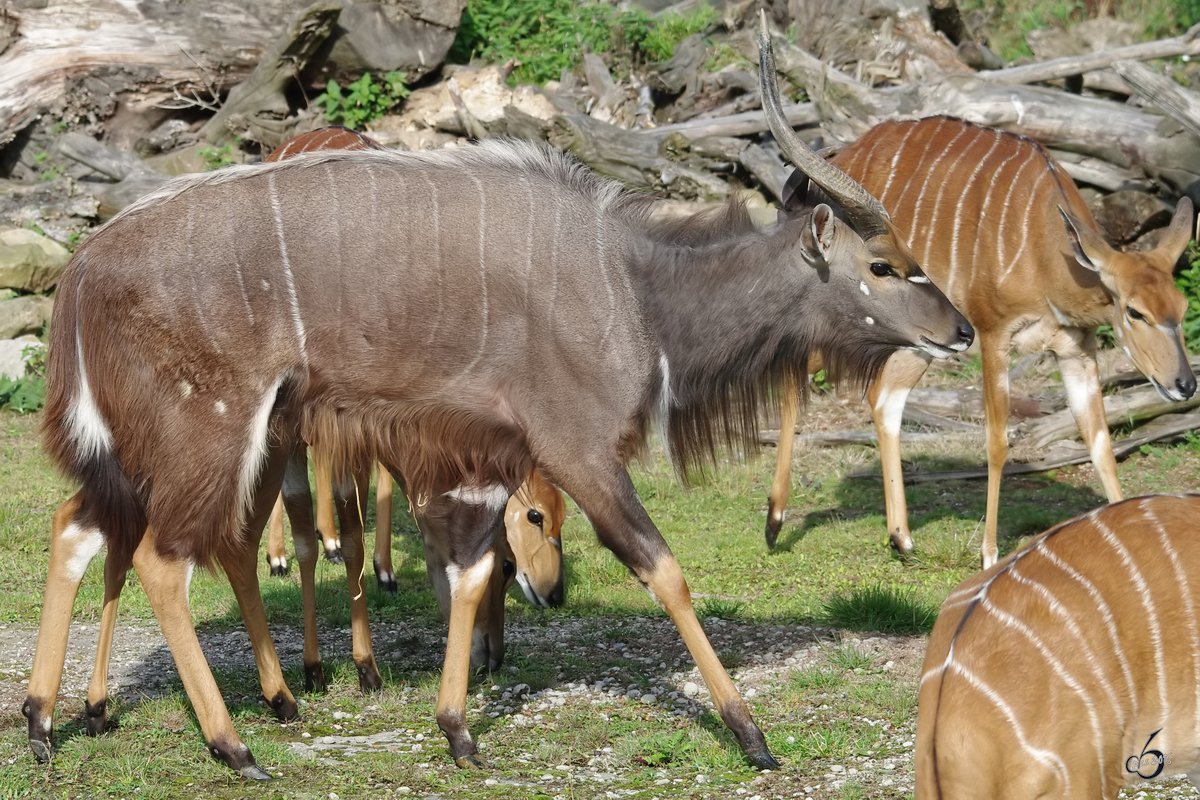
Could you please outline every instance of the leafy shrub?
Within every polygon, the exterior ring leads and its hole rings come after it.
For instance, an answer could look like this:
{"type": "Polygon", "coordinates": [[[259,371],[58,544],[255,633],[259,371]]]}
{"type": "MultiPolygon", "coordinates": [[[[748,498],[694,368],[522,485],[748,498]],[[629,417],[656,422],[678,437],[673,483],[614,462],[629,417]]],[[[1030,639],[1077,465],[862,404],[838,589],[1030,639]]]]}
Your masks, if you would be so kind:
{"type": "Polygon", "coordinates": [[[23,414],[39,410],[44,405],[46,392],[45,372],[46,366],[45,360],[46,356],[44,347],[27,346],[23,353],[26,360],[26,372],[24,376],[15,380],[0,375],[0,408],[14,411],[23,414]]]}
{"type": "Polygon", "coordinates": [[[509,77],[513,85],[529,83],[540,85],[561,75],[563,69],[575,69],[586,52],[613,53],[628,61],[638,56],[651,60],[663,60],[670,57],[676,45],[689,35],[704,30],[718,18],[717,12],[705,5],[684,16],[669,14],[657,22],[640,10],[622,11],[603,3],[576,3],[571,0],[470,0],[449,55],[451,62],[465,63],[476,57],[495,63],[517,60],[520,64],[509,77]]]}
{"type": "Polygon", "coordinates": [[[345,90],[335,81],[329,81],[324,92],[316,97],[314,103],[325,106],[327,121],[353,129],[359,129],[364,125],[379,118],[411,93],[405,84],[403,73],[392,70],[384,75],[381,83],[375,83],[371,73],[366,71],[359,79],[348,84],[345,90]]]}
{"type": "Polygon", "coordinates": [[[1200,250],[1191,245],[1189,264],[1176,278],[1176,285],[1188,301],[1188,307],[1182,324],[1185,343],[1193,351],[1200,350],[1200,250]]]}

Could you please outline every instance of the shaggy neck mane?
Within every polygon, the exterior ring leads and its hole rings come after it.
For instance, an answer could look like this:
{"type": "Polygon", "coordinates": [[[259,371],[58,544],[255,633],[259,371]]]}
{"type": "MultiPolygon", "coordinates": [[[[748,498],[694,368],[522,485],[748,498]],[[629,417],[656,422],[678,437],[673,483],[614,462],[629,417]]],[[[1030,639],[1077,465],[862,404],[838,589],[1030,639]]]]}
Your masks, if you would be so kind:
{"type": "Polygon", "coordinates": [[[803,324],[783,325],[789,314],[803,314],[803,310],[789,309],[779,287],[795,284],[795,277],[784,280],[785,251],[799,239],[797,226],[807,224],[807,213],[765,230],[755,229],[743,204],[733,202],[720,209],[655,225],[634,257],[634,275],[639,282],[647,318],[666,359],[669,379],[665,431],[673,460],[684,473],[714,460],[717,445],[748,451],[757,444],[759,409],[769,402],[777,403],[778,391],[788,376],[796,386],[805,386],[804,373],[813,341],[803,324]]]}

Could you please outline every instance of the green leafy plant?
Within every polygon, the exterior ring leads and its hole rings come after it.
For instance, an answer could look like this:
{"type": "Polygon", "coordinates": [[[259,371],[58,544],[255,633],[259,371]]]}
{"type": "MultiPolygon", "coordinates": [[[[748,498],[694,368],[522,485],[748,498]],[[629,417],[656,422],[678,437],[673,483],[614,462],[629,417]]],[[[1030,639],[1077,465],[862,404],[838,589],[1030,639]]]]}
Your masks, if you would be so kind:
{"type": "Polygon", "coordinates": [[[642,43],[642,48],[648,57],[656,61],[662,61],[670,58],[676,46],[690,35],[704,31],[719,19],[719,13],[707,4],[703,4],[696,9],[683,16],[673,13],[667,13],[656,24],[649,28],[642,43]]]}
{"type": "Polygon", "coordinates": [[[7,409],[23,414],[30,413],[38,410],[44,405],[46,392],[45,370],[46,366],[45,348],[31,345],[24,348],[23,355],[26,360],[26,368],[25,375],[14,380],[5,376],[0,376],[0,409],[7,409]]]}
{"type": "Polygon", "coordinates": [[[365,72],[359,79],[348,84],[344,89],[335,81],[329,81],[324,92],[316,97],[314,102],[325,107],[327,121],[356,129],[379,118],[411,93],[405,83],[403,73],[392,70],[384,75],[381,83],[376,83],[370,72],[365,72]]]}
{"type": "Polygon", "coordinates": [[[201,148],[197,152],[198,157],[204,161],[205,165],[205,171],[212,171],[238,163],[233,156],[233,151],[229,143],[216,148],[212,147],[201,148]]]}
{"type": "Polygon", "coordinates": [[[1191,256],[1188,267],[1181,271],[1176,278],[1176,285],[1188,301],[1188,307],[1184,317],[1182,328],[1185,342],[1189,348],[1194,351],[1200,348],[1200,251],[1192,244],[1190,251],[1191,256]]]}

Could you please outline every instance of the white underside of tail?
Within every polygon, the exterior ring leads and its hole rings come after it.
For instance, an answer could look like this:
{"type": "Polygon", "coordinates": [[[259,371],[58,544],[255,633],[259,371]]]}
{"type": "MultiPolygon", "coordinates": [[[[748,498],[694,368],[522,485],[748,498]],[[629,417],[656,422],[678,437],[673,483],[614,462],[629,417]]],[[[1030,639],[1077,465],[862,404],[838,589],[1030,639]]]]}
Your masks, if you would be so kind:
{"type": "Polygon", "coordinates": [[[76,333],[76,351],[78,370],[78,385],[77,390],[69,405],[66,422],[71,438],[75,442],[78,462],[83,463],[111,450],[113,439],[111,431],[102,416],[96,404],[90,388],[84,363],[80,333],[77,328],[76,333]]]}

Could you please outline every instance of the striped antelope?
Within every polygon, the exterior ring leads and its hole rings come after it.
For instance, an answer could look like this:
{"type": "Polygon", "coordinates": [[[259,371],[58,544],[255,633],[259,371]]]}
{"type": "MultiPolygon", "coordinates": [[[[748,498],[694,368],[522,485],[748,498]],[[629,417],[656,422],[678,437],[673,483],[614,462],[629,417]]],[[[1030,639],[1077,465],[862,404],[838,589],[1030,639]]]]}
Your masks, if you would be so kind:
{"type": "MultiPolygon", "coordinates": [[[[823,204],[757,230],[743,207],[646,228],[653,200],[626,193],[564,156],[537,145],[505,141],[430,153],[330,151],[177,179],[119,213],[77,250],[60,281],[51,335],[44,446],[65,472],[82,482],[79,505],[56,514],[45,604],[25,711],[34,754],[46,758],[71,609],[84,567],[102,544],[132,557],[213,756],[249,778],[267,778],[234,729],[195,635],[186,600],[191,570],[256,546],[296,444],[306,441],[352,471],[378,461],[404,480],[417,512],[447,531],[452,612],[436,716],[459,766],[480,765],[465,715],[471,633],[475,612],[492,571],[506,502],[534,464],[577,503],[605,545],[645,583],[678,627],[724,719],[753,765],[778,766],[697,620],[681,569],[640,502],[623,465],[643,448],[649,422],[659,420],[675,462],[685,468],[711,455],[719,441],[751,446],[757,435],[756,406],[817,349],[850,379],[866,380],[898,347],[966,348],[972,330],[908,255],[874,197],[806,147],[783,121],[775,81],[764,81],[764,103],[783,151],[841,204],[850,226],[823,204]],[[357,220],[372,236],[342,236],[347,220],[357,220]]],[[[775,74],[764,31],[763,75],[775,74]]],[[[266,627],[260,603],[245,624],[266,627]]]]}
{"type": "MultiPolygon", "coordinates": [[[[1183,345],[1181,324],[1187,303],[1172,281],[1172,268],[1189,240],[1192,212],[1190,200],[1182,198],[1160,246],[1146,253],[1120,253],[1106,243],[1072,180],[1039,144],[1030,138],[940,116],[915,121],[881,123],[836,156],[834,162],[880,198],[929,275],[978,330],[982,359],[987,446],[988,486],[982,561],[985,568],[995,562],[1000,477],[1007,454],[1006,425],[1009,413],[1008,360],[1010,353],[1052,352],[1058,361],[1069,403],[1110,502],[1122,498],[1102,402],[1096,358],[1096,327],[1110,324],[1126,354],[1168,401],[1190,398],[1197,387],[1183,345]]],[[[872,386],[868,396],[879,438],[889,536],[900,553],[911,550],[899,449],[899,430],[905,400],[928,366],[930,354],[911,349],[896,351],[872,386]]],[[[782,435],[767,524],[768,545],[778,533],[787,496],[791,437],[782,435]]],[[[785,403],[781,431],[795,430],[796,405],[785,403]]]]}
{"type": "Polygon", "coordinates": [[[935,624],[922,671],[916,740],[916,799],[940,798],[1116,798],[1123,786],[1138,786],[1158,776],[1185,772],[1200,785],[1200,537],[1195,536],[1200,495],[1139,497],[1101,508],[1056,527],[987,570],[968,579],[949,595],[935,624]]]}
{"type": "MultiPolygon", "coordinates": [[[[477,612],[472,640],[471,668],[497,669],[503,661],[504,594],[515,579],[529,602],[538,608],[559,607],[565,599],[561,547],[561,527],[567,513],[562,496],[536,468],[508,501],[498,546],[505,555],[498,559],[485,601],[490,605],[477,612]]],[[[311,585],[315,580],[315,550],[311,498],[305,493],[288,507],[298,560],[307,557],[312,563],[301,565],[301,582],[307,604],[311,585]]],[[[380,465],[378,475],[375,557],[376,575],[394,575],[391,560],[392,477],[380,465]],[[380,553],[388,555],[381,567],[380,553]]],[[[422,528],[425,563],[442,612],[448,619],[450,604],[449,584],[444,570],[450,561],[443,532],[429,531],[427,525],[422,528]]],[[[364,476],[355,476],[355,488],[343,487],[336,503],[344,518],[342,530],[350,532],[361,549],[362,525],[369,486],[364,476]],[[354,497],[362,500],[356,509],[354,497]]],[[[305,655],[306,689],[324,688],[315,633],[306,626],[305,655]]],[[[317,490],[316,509],[318,521],[324,512],[332,519],[335,502],[331,476],[318,467],[315,474],[317,490]]],[[[282,492],[272,511],[268,526],[268,552],[283,552],[283,514],[285,503],[282,492]]],[[[351,627],[354,634],[366,630],[366,621],[351,627]]],[[[393,577],[391,591],[396,591],[393,577]]],[[[312,617],[315,624],[315,604],[312,617]]]]}

